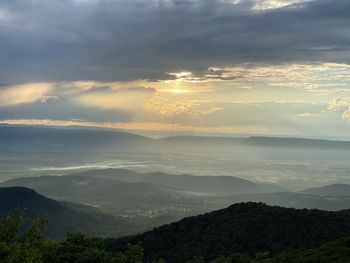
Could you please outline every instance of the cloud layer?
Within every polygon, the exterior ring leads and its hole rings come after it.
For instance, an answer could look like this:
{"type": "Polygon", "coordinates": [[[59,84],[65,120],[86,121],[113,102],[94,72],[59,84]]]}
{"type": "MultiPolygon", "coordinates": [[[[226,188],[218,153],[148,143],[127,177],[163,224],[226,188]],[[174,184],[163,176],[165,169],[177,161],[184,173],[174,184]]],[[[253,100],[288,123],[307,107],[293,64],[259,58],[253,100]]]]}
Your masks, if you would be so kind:
{"type": "Polygon", "coordinates": [[[186,69],[193,71],[205,69],[211,66],[223,67],[248,62],[271,63],[308,62],[321,61],[348,63],[350,59],[348,48],[350,40],[348,33],[350,1],[344,0],[316,0],[312,1],[288,0],[161,0],[91,0],[87,1],[67,0],[58,1],[32,0],[5,0],[0,2],[0,58],[0,78],[6,85],[21,82],[48,82],[80,80],[114,81],[144,79],[161,79],[168,72],[186,69]]]}
{"type": "Polygon", "coordinates": [[[2,122],[34,124],[38,123],[67,125],[71,124],[146,130],[176,130],[195,132],[233,132],[265,133],[274,135],[323,136],[345,136],[349,133],[350,61],[350,17],[348,13],[350,2],[346,0],[129,0],[65,0],[57,1],[35,0],[2,0],[0,4],[0,112],[2,122]]]}

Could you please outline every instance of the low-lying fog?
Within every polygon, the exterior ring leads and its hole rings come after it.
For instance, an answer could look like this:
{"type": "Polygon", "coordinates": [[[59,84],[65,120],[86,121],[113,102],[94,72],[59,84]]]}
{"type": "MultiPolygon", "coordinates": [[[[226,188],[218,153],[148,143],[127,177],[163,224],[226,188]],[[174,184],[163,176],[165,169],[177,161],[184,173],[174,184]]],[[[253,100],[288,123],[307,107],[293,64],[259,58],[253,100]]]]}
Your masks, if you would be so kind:
{"type": "Polygon", "coordinates": [[[164,142],[156,141],[150,144],[137,146],[133,145],[129,147],[128,143],[111,145],[107,148],[85,145],[84,149],[79,147],[71,148],[61,147],[33,149],[29,147],[24,150],[17,146],[3,148],[0,152],[0,181],[16,177],[39,175],[48,175],[67,174],[84,170],[114,168],[124,168],[142,172],[161,171],[174,174],[211,175],[230,175],[255,181],[281,184],[285,189],[293,190],[335,183],[350,183],[350,164],[349,159],[350,149],[338,149],[334,147],[295,147],[291,144],[284,144],[279,146],[259,145],[247,145],[240,143],[210,142],[208,143],[204,140],[192,142],[187,138],[185,143],[179,143],[180,139],[164,142]]]}

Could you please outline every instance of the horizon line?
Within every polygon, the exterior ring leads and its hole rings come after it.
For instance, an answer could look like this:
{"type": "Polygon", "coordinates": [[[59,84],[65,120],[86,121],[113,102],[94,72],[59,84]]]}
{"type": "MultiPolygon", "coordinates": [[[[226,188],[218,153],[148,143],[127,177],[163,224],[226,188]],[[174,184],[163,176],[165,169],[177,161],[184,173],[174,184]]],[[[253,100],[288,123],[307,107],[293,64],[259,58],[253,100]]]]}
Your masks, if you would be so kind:
{"type": "MultiPolygon", "coordinates": [[[[208,133],[202,132],[200,133],[191,131],[179,130],[167,130],[137,129],[127,128],[124,122],[121,127],[110,125],[103,126],[101,125],[89,125],[95,122],[63,121],[64,120],[55,120],[51,123],[47,123],[46,120],[38,120],[40,122],[35,122],[36,120],[30,120],[30,122],[21,122],[22,120],[0,120],[0,126],[17,127],[28,127],[45,128],[68,129],[96,130],[105,131],[112,131],[132,134],[145,137],[151,139],[159,140],[160,139],[176,137],[186,137],[219,138],[234,138],[238,139],[257,138],[289,139],[296,139],[317,140],[339,142],[350,142],[350,139],[329,137],[304,136],[296,135],[267,134],[251,133],[244,134],[240,133],[208,133]],[[152,135],[149,133],[158,133],[158,136],[152,135]],[[82,125],[86,123],[87,125],[82,125]]],[[[105,123],[111,123],[110,121],[105,123]]]]}

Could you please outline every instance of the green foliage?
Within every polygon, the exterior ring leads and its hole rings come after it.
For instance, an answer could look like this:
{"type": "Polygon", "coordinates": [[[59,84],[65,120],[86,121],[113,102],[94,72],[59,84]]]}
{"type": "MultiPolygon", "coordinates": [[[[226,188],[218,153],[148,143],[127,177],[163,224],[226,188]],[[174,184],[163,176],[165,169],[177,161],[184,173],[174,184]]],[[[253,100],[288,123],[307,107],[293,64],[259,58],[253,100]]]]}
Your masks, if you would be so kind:
{"type": "MultiPolygon", "coordinates": [[[[47,218],[34,220],[29,228],[23,228],[25,225],[25,215],[24,210],[19,209],[6,217],[0,223],[0,262],[3,263],[164,263],[168,262],[205,263],[307,263],[339,263],[350,262],[350,238],[341,238],[312,249],[288,249],[276,254],[270,254],[269,252],[245,253],[234,253],[228,256],[220,256],[211,260],[205,257],[200,251],[190,260],[184,261],[171,259],[171,261],[161,258],[149,261],[144,256],[144,250],[141,243],[129,244],[128,243],[125,250],[111,250],[107,247],[104,239],[89,238],[80,234],[69,234],[64,240],[58,241],[47,240],[43,238],[42,233],[48,222],[47,218]]],[[[175,235],[169,238],[176,238],[175,235]]],[[[176,255],[178,259],[180,255],[176,255]]],[[[212,246],[216,247],[214,243],[212,246]]]]}
{"type": "Polygon", "coordinates": [[[125,263],[132,263],[141,262],[143,258],[143,248],[141,243],[139,243],[135,245],[128,244],[128,248],[126,252],[122,255],[122,259],[123,258],[125,263]]]}
{"type": "Polygon", "coordinates": [[[249,254],[237,253],[235,253],[227,257],[223,257],[223,256],[217,258],[217,259],[210,261],[210,263],[272,263],[272,258],[271,258],[269,253],[267,252],[259,252],[252,256],[247,255],[249,254]]]}
{"type": "Polygon", "coordinates": [[[25,223],[25,214],[23,209],[19,209],[2,220],[0,224],[0,262],[3,263],[141,263],[143,256],[143,249],[141,244],[129,245],[125,253],[106,251],[104,247],[104,242],[100,239],[92,239],[80,234],[68,235],[66,239],[62,241],[55,241],[45,240],[42,233],[48,223],[48,218],[37,219],[33,221],[30,229],[22,229],[25,223]]]}
{"type": "Polygon", "coordinates": [[[112,262],[110,253],[104,251],[101,247],[98,241],[88,239],[82,235],[68,235],[68,237],[63,241],[56,244],[52,249],[46,256],[46,261],[49,262],[56,263],[65,262],[70,263],[68,262],[84,263],[105,262],[107,263],[112,262]]]}
{"type": "Polygon", "coordinates": [[[350,262],[350,238],[342,238],[325,244],[316,249],[302,250],[291,250],[283,252],[274,258],[274,262],[279,263],[330,263],[328,262],[337,263],[341,263],[350,262]]]}
{"type": "Polygon", "coordinates": [[[0,226],[0,258],[1,262],[6,263],[41,263],[43,255],[42,252],[46,242],[43,238],[41,234],[48,222],[47,218],[40,219],[33,221],[32,226],[23,234],[20,233],[20,228],[25,223],[24,210],[19,209],[12,214],[11,214],[2,220],[0,226]]]}
{"type": "Polygon", "coordinates": [[[198,256],[193,259],[186,262],[187,263],[205,263],[204,259],[201,257],[198,256]]]}
{"type": "Polygon", "coordinates": [[[338,239],[329,243],[324,244],[317,248],[304,250],[292,249],[287,250],[282,252],[277,255],[273,256],[268,253],[264,252],[260,252],[252,256],[245,254],[234,254],[228,257],[221,257],[209,262],[212,263],[346,263],[350,262],[350,237],[348,238],[344,238],[338,239]]]}
{"type": "Polygon", "coordinates": [[[257,253],[256,253],[254,257],[250,262],[253,263],[271,263],[271,261],[270,254],[267,252],[259,252],[257,253]]]}
{"type": "MultiPolygon", "coordinates": [[[[123,251],[128,243],[142,242],[145,254],[145,260],[151,261],[158,258],[163,258],[169,263],[185,262],[200,256],[206,261],[214,260],[220,256],[228,257],[234,252],[240,252],[252,255],[261,251],[267,251],[275,255],[289,248],[303,249],[312,248],[344,236],[350,236],[350,214],[342,212],[331,212],[318,210],[296,209],[269,206],[261,203],[239,203],[224,209],[193,217],[189,217],[177,222],[159,227],[139,235],[123,238],[106,240],[106,246],[113,251],[123,251]]],[[[267,256],[260,253],[250,260],[254,262],[268,262],[267,256]]]]}
{"type": "Polygon", "coordinates": [[[160,259],[152,261],[152,263],[166,263],[166,261],[162,258],[160,258],[160,259]]]}
{"type": "Polygon", "coordinates": [[[250,258],[248,255],[240,253],[235,253],[230,256],[226,257],[221,256],[216,259],[211,261],[210,263],[245,263],[250,262],[251,259],[250,258]]]}
{"type": "Polygon", "coordinates": [[[103,246],[103,243],[101,239],[94,239],[88,238],[83,235],[79,234],[69,234],[66,239],[60,242],[57,242],[49,253],[46,253],[45,262],[56,263],[141,263],[143,256],[143,249],[141,244],[132,245],[128,245],[128,249],[124,252],[116,252],[106,251],[103,246]]]}

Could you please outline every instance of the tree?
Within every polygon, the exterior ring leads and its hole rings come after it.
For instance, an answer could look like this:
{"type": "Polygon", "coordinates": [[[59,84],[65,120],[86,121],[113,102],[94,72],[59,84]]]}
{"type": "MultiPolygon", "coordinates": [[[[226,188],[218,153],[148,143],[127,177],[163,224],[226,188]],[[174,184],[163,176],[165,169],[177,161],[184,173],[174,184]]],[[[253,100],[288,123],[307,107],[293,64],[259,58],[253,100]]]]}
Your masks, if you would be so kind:
{"type": "Polygon", "coordinates": [[[45,241],[43,238],[42,233],[48,222],[47,218],[38,219],[33,221],[31,227],[25,232],[21,234],[21,231],[25,222],[25,214],[24,209],[17,209],[15,212],[2,219],[0,225],[0,261],[4,263],[43,263],[43,249],[45,245],[45,241]]]}

